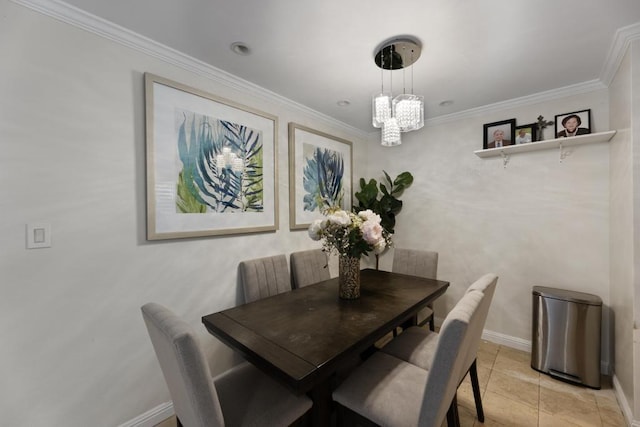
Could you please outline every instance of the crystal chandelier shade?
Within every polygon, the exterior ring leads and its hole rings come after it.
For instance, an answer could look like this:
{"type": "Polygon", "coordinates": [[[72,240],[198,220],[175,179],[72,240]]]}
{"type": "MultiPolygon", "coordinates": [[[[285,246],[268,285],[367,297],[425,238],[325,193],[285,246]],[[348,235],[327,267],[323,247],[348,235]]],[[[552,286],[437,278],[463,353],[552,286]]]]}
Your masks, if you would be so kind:
{"type": "Polygon", "coordinates": [[[406,132],[421,129],[424,125],[424,97],[410,94],[402,94],[395,97],[392,102],[392,109],[397,120],[401,131],[406,132]]]}
{"type": "Polygon", "coordinates": [[[392,99],[390,94],[382,93],[373,97],[372,108],[372,123],[375,128],[381,128],[384,122],[389,119],[392,115],[391,105],[392,99]]]}
{"type": "Polygon", "coordinates": [[[399,126],[396,118],[392,117],[384,121],[382,128],[381,137],[381,142],[383,146],[395,146],[401,144],[401,134],[399,126]]]}

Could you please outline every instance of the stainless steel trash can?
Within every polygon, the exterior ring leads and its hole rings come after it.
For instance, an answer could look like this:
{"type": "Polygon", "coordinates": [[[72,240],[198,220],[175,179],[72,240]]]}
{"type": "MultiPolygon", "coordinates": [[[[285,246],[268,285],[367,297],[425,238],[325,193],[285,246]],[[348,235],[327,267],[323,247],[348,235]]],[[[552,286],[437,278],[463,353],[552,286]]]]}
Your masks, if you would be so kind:
{"type": "Polygon", "coordinates": [[[532,294],[533,306],[532,339],[531,368],[567,381],[598,389],[600,388],[600,365],[602,301],[600,297],[591,294],[534,285],[532,294]]]}

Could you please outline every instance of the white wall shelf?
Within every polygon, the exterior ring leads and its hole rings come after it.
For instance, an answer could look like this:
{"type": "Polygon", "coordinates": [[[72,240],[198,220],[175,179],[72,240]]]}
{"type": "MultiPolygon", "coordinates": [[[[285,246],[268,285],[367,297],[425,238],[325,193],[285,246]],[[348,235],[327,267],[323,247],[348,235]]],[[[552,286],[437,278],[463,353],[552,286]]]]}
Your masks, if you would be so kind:
{"type": "Polygon", "coordinates": [[[505,157],[511,154],[546,149],[559,148],[562,156],[562,152],[564,148],[572,146],[610,141],[616,133],[614,129],[613,131],[602,132],[570,137],[528,143],[474,151],[476,155],[482,158],[501,156],[505,157]]]}

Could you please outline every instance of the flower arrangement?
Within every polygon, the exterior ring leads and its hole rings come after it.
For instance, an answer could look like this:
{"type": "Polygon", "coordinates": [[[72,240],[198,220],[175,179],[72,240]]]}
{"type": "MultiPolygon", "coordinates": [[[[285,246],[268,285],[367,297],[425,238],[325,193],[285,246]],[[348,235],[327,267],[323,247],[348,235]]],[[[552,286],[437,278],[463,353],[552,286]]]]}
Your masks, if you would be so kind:
{"type": "Polygon", "coordinates": [[[366,255],[371,251],[377,254],[382,253],[386,246],[391,244],[391,235],[382,228],[380,216],[367,209],[357,213],[346,211],[337,207],[332,207],[323,212],[326,218],[314,221],[309,227],[308,232],[313,241],[323,240],[323,250],[327,252],[359,259],[362,255],[366,255]]]}

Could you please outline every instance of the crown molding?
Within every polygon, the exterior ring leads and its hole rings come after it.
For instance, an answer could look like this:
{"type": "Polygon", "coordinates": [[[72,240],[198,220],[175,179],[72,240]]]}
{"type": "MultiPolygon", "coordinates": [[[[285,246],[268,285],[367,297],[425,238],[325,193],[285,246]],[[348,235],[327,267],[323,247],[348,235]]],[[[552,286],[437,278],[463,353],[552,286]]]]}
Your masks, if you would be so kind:
{"type": "Polygon", "coordinates": [[[610,48],[599,78],[589,81],[559,88],[523,97],[487,105],[459,112],[427,119],[424,125],[437,125],[451,122],[466,118],[507,109],[549,101],[574,95],[582,94],[606,88],[610,85],[630,44],[635,40],[640,40],[640,22],[617,30],[610,48]]]}
{"type": "Polygon", "coordinates": [[[219,84],[238,91],[248,93],[265,101],[276,104],[301,113],[334,128],[338,128],[356,137],[366,139],[369,133],[363,131],[280,95],[203,62],[183,53],[101,18],[59,0],[9,0],[15,3],[35,11],[132,49],[208,79],[219,84]]]}
{"type": "Polygon", "coordinates": [[[602,70],[600,76],[600,80],[608,87],[611,83],[631,43],[635,40],[640,40],[640,22],[632,25],[618,29],[614,37],[602,70]]]}
{"type": "MultiPolygon", "coordinates": [[[[326,115],[203,62],[176,50],[168,47],[127,29],[58,0],[9,0],[15,3],[122,45],[183,69],[235,90],[246,92],[263,100],[292,109],[333,127],[358,137],[365,139],[378,132],[367,132],[346,124],[326,115]]],[[[631,42],[640,39],[640,23],[618,29],[616,33],[599,78],[585,82],[466,110],[459,112],[435,117],[425,120],[425,126],[434,126],[494,112],[548,101],[607,88],[611,82],[631,42]]]]}
{"type": "Polygon", "coordinates": [[[629,46],[635,40],[640,40],[640,22],[617,30],[599,78],[589,81],[559,88],[527,96],[491,104],[425,120],[425,126],[433,126],[452,122],[471,117],[522,106],[545,102],[574,95],[582,94],[606,88],[610,85],[629,46]]]}
{"type": "Polygon", "coordinates": [[[600,80],[592,80],[585,82],[541,92],[535,94],[509,100],[499,102],[446,115],[436,117],[425,120],[425,126],[433,126],[495,112],[549,101],[574,95],[587,93],[607,88],[600,80]]]}

